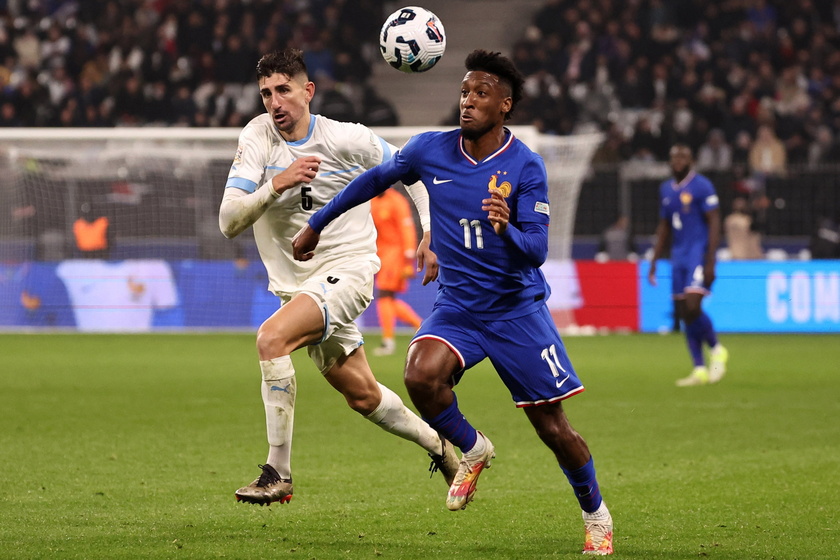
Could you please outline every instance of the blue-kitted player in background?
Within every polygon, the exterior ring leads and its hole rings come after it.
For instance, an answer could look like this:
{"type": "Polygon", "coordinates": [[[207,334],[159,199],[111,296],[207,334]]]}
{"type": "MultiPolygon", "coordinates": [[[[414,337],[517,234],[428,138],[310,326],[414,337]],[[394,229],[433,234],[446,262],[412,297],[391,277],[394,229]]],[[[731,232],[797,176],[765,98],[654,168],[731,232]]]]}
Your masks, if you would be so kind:
{"type": "Polygon", "coordinates": [[[684,323],[686,337],[694,368],[688,376],[677,380],[677,386],[693,386],[719,382],[725,373],[728,351],[719,343],[711,319],[702,309],[702,298],[709,294],[715,278],[716,253],[720,237],[721,221],[718,196],[709,178],[694,172],[692,150],[685,144],[675,144],[670,150],[670,162],[673,178],[665,181],[660,186],[660,216],[653,256],[648,275],[649,283],[656,285],[656,262],[662,257],[669,241],[671,245],[672,291],[679,317],[684,323]],[[711,366],[707,368],[703,352],[703,343],[709,345],[711,366]]]}
{"type": "Polygon", "coordinates": [[[445,502],[452,511],[465,508],[474,496],[478,476],[496,454],[492,441],[474,428],[461,412],[453,389],[463,373],[487,357],[544,442],[553,451],[582,508],[585,527],[584,553],[600,555],[612,554],[613,520],[601,496],[592,459],[586,441],[571,427],[560,402],[583,391],[546,304],[550,290],[539,267],[547,259],[549,214],[548,184],[543,160],[502,126],[522,96],[523,78],[510,61],[498,53],[476,50],[466,58],[467,72],[460,86],[460,130],[417,134],[389,161],[357,177],[302,228],[293,241],[295,259],[307,260],[317,245],[321,233],[333,219],[396,183],[423,180],[430,196],[431,248],[438,256],[439,288],[433,312],[423,323],[409,346],[405,374],[406,387],[412,400],[424,419],[463,452],[459,469],[445,502]]]}

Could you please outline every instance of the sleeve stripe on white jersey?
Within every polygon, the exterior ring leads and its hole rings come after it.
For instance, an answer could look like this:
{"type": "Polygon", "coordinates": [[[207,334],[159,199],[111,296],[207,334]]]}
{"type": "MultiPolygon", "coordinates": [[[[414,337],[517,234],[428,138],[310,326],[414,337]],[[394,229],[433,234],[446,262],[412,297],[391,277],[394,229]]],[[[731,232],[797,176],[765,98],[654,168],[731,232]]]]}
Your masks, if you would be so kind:
{"type": "MultiPolygon", "coordinates": [[[[353,172],[359,169],[362,166],[356,166],[351,168],[321,173],[318,174],[318,176],[324,177],[336,174],[353,172]]],[[[277,166],[266,166],[265,169],[285,171],[288,168],[277,166]]]]}
{"type": "Polygon", "coordinates": [[[320,172],[319,176],[324,177],[344,173],[350,173],[355,171],[361,168],[361,166],[356,166],[351,168],[321,173],[320,172]]]}
{"type": "Polygon", "coordinates": [[[237,188],[247,192],[251,193],[255,192],[258,184],[248,179],[237,177],[228,178],[226,183],[225,188],[237,188]]]}
{"type": "Polygon", "coordinates": [[[392,149],[391,151],[389,143],[385,141],[382,137],[378,137],[380,143],[382,148],[383,153],[381,163],[389,161],[393,156],[392,149]]]}

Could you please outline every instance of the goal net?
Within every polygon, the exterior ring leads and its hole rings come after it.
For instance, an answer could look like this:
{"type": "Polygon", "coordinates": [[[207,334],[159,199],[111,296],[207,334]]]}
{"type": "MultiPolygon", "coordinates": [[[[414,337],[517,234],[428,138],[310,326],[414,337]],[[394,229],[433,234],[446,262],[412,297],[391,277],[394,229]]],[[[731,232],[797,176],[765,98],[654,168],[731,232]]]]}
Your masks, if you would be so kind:
{"type": "MultiPolygon", "coordinates": [[[[239,129],[5,129],[0,133],[0,329],[63,328],[90,331],[139,331],[169,329],[252,329],[277,308],[277,300],[266,291],[267,279],[249,229],[233,241],[224,238],[218,229],[218,208],[237,143],[239,129]]],[[[512,127],[517,136],[543,156],[548,171],[551,199],[550,260],[569,259],[579,189],[601,135],[558,137],[540,135],[532,127],[512,127]]],[[[414,281],[407,298],[421,313],[431,308],[435,290],[414,281]]],[[[374,128],[376,133],[398,147],[423,128],[374,128]]],[[[371,309],[361,318],[361,326],[371,331],[379,326],[371,309]]]]}

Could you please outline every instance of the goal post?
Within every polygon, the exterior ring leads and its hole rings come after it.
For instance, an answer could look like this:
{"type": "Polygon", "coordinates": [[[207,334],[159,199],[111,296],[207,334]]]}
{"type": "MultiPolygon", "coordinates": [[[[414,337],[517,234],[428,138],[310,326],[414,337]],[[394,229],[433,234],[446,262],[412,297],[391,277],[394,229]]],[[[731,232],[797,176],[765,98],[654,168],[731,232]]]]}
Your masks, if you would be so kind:
{"type": "MultiPolygon", "coordinates": [[[[235,240],[224,239],[218,228],[218,208],[237,146],[239,128],[120,128],[98,129],[47,128],[41,129],[0,129],[0,324],[0,328],[42,327],[92,330],[224,329],[251,328],[276,308],[277,302],[266,290],[267,281],[249,229],[235,240]],[[78,242],[80,230],[96,233],[94,224],[102,217],[107,223],[107,250],[84,250],[78,242]]],[[[551,214],[549,259],[570,259],[577,200],[590,160],[602,137],[597,134],[563,137],[541,135],[532,127],[511,127],[514,134],[543,157],[549,177],[551,214]]],[[[408,127],[374,128],[374,132],[397,147],[419,132],[452,128],[408,127]]],[[[434,289],[424,289],[422,306],[434,299],[434,289]]]]}

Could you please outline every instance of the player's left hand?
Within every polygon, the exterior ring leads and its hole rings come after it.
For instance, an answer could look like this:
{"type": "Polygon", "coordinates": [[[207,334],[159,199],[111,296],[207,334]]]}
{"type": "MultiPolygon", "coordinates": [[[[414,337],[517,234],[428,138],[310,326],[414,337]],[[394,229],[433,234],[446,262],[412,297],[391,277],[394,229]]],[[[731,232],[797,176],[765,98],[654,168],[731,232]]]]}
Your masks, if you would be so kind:
{"type": "Polygon", "coordinates": [[[307,224],[298,231],[292,239],[293,256],[295,260],[304,261],[310,260],[314,255],[313,251],[317,246],[320,240],[320,234],[316,232],[307,224]]]}
{"type": "Polygon", "coordinates": [[[494,188],[490,193],[491,198],[482,200],[482,210],[488,211],[488,219],[491,223],[497,235],[501,235],[505,232],[509,222],[510,210],[502,194],[494,188]]]}
{"type": "Polygon", "coordinates": [[[436,254],[430,248],[430,232],[425,232],[421,240],[417,250],[417,272],[425,270],[422,285],[426,285],[432,281],[436,280],[438,276],[439,270],[436,254]]]}

